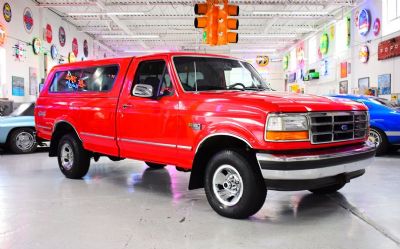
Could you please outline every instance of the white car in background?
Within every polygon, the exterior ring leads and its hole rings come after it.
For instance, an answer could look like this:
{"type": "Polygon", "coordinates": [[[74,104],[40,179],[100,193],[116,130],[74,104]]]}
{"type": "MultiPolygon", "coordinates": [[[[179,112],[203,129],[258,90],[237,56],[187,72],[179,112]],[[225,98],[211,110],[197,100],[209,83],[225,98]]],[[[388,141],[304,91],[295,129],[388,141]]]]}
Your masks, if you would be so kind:
{"type": "Polygon", "coordinates": [[[37,142],[35,136],[34,110],[35,104],[33,103],[23,103],[15,110],[8,116],[0,117],[0,145],[6,149],[8,149],[14,153],[22,154],[23,153],[30,153],[35,151],[37,147],[37,142]]]}

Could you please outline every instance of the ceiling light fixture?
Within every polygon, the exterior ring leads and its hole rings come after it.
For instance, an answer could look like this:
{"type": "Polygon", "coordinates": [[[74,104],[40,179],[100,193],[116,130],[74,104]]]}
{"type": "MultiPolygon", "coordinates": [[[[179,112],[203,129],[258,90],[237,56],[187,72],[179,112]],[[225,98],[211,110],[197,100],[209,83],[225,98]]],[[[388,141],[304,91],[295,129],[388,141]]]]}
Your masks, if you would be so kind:
{"type": "Polygon", "coordinates": [[[269,15],[288,16],[325,16],[329,14],[328,12],[324,11],[253,11],[253,15],[269,15]]]}
{"type": "Polygon", "coordinates": [[[258,34],[250,35],[243,35],[245,34],[239,36],[242,38],[295,38],[298,36],[295,34],[266,34],[256,35],[258,34]]]}
{"type": "Polygon", "coordinates": [[[170,50],[126,50],[122,52],[126,53],[159,53],[170,52],[170,50]]]}
{"type": "Polygon", "coordinates": [[[158,35],[103,35],[99,37],[102,39],[157,39],[161,37],[158,35]]]}
{"type": "Polygon", "coordinates": [[[144,13],[142,12],[74,12],[70,13],[67,13],[67,15],[72,16],[93,16],[104,15],[119,16],[123,16],[136,15],[134,16],[140,15],[144,15],[144,13]]]}

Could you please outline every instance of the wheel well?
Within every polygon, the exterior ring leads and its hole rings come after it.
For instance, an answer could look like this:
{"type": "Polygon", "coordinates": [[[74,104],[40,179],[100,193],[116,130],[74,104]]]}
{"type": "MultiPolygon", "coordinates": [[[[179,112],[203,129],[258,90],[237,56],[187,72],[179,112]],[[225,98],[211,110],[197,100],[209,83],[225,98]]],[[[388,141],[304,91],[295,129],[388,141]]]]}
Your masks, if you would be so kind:
{"type": "Polygon", "coordinates": [[[58,123],[57,123],[51,138],[50,143],[49,155],[50,157],[54,157],[57,156],[58,145],[61,138],[63,136],[66,134],[71,133],[75,134],[78,138],[79,137],[76,131],[72,125],[66,122],[60,122],[58,123]]]}
{"type": "Polygon", "coordinates": [[[189,186],[190,190],[204,187],[204,178],[206,166],[209,160],[217,153],[222,150],[229,149],[239,150],[249,154],[245,156],[250,156],[252,160],[256,160],[255,153],[248,144],[244,141],[240,139],[227,135],[217,135],[219,136],[214,136],[207,139],[201,143],[196,153],[193,163],[190,177],[189,186]]]}
{"type": "Polygon", "coordinates": [[[12,133],[13,132],[16,130],[25,128],[29,128],[34,130],[35,132],[35,127],[28,126],[25,126],[21,127],[15,127],[10,130],[7,136],[6,143],[7,144],[9,143],[10,137],[10,136],[12,133]]]}

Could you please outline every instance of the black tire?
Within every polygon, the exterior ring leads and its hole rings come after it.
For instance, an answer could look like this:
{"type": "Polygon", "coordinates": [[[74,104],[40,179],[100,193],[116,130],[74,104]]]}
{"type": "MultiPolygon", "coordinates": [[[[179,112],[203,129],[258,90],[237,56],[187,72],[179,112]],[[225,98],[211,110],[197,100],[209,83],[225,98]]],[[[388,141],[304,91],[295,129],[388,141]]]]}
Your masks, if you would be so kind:
{"type": "Polygon", "coordinates": [[[10,149],[13,153],[20,154],[31,153],[35,151],[37,147],[37,143],[35,139],[34,130],[35,129],[29,128],[20,128],[13,130],[10,134],[8,140],[8,145],[10,149]]]}
{"type": "Polygon", "coordinates": [[[145,162],[148,167],[155,170],[157,169],[161,169],[165,167],[167,165],[163,164],[160,164],[148,162],[145,162]]]}
{"type": "Polygon", "coordinates": [[[267,190],[263,179],[261,173],[257,167],[255,159],[253,161],[251,155],[248,155],[244,152],[233,150],[224,150],[214,155],[208,163],[206,169],[204,183],[206,196],[211,207],[219,214],[225,217],[237,219],[244,219],[254,214],[260,210],[265,201],[267,190]],[[214,175],[221,174],[225,176],[224,169],[227,164],[236,177],[234,182],[230,182],[229,186],[233,187],[240,186],[236,180],[241,180],[242,184],[240,188],[242,190],[242,194],[236,195],[237,197],[227,199],[229,203],[228,205],[221,201],[222,197],[217,197],[218,194],[214,191],[214,186],[222,191],[222,188],[226,189],[227,177],[223,184],[214,183],[214,175]],[[238,174],[241,178],[237,177],[238,174]]]}
{"type": "Polygon", "coordinates": [[[376,139],[379,139],[379,144],[376,149],[376,156],[381,156],[387,153],[387,152],[389,145],[387,138],[385,133],[379,129],[375,128],[370,128],[369,140],[373,143],[375,143],[375,142],[372,138],[372,137],[377,136],[376,139]]]}
{"type": "Polygon", "coordinates": [[[337,184],[320,188],[308,190],[311,192],[315,194],[319,194],[320,195],[325,194],[329,194],[337,192],[339,190],[345,186],[345,183],[341,183],[337,184]]]}
{"type": "Polygon", "coordinates": [[[79,179],[86,175],[89,169],[90,163],[90,153],[84,149],[81,142],[77,136],[73,134],[65,134],[59,141],[57,154],[59,167],[61,171],[67,178],[74,179],[79,179]]]}

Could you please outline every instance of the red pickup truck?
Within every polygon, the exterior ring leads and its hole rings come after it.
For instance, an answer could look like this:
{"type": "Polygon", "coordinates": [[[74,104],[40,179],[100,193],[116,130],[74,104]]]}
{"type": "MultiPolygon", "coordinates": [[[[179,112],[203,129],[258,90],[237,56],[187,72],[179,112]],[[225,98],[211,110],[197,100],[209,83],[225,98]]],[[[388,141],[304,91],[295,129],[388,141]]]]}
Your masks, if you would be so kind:
{"type": "Polygon", "coordinates": [[[167,165],[175,165],[180,171],[191,171],[189,189],[204,188],[209,202],[214,210],[224,216],[234,218],[245,218],[257,212],[265,201],[267,189],[276,190],[309,190],[315,193],[331,193],[341,188],[352,179],[362,175],[375,153],[375,149],[366,143],[369,126],[369,117],[366,105],[346,100],[335,100],[325,97],[277,92],[272,90],[249,63],[225,56],[193,53],[164,53],[131,58],[119,58],[80,62],[56,66],[50,72],[36,105],[35,116],[37,136],[50,141],[50,156],[58,157],[58,164],[63,174],[68,178],[82,178],[88,171],[91,158],[97,161],[100,156],[107,156],[113,160],[129,158],[145,161],[150,168],[161,168],[167,165]]]}

